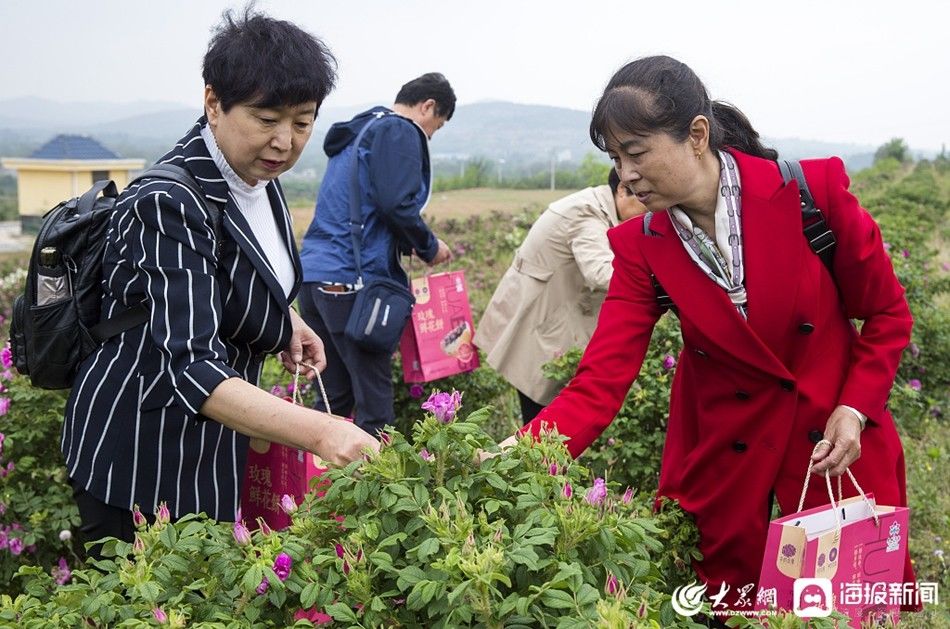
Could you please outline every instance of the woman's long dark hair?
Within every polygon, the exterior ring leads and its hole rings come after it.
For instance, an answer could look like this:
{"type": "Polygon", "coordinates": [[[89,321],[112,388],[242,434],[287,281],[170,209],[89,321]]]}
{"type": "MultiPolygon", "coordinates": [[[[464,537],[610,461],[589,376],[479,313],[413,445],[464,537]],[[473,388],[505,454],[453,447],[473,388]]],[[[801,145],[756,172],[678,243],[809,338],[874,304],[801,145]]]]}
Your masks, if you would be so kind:
{"type": "Polygon", "coordinates": [[[648,134],[666,132],[678,141],[685,141],[689,135],[690,124],[697,115],[704,115],[710,122],[710,148],[714,150],[727,146],[752,155],[772,160],[778,159],[778,152],[761,144],[758,134],[744,114],[733,106],[721,101],[712,101],[699,77],[685,64],[667,56],[650,56],[628,63],[614,74],[594,110],[590,128],[591,139],[598,148],[605,151],[608,138],[618,130],[630,133],[648,134]]]}

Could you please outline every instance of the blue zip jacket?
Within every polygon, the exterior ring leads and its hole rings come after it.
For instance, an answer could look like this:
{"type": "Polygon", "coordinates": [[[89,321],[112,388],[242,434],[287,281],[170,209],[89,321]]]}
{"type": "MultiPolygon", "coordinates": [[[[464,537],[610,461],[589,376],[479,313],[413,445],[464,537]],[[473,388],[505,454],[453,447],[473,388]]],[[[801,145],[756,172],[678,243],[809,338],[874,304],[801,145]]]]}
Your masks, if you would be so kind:
{"type": "MultiPolygon", "coordinates": [[[[427,263],[438,253],[438,240],[422,219],[421,212],[428,199],[431,175],[427,138],[421,128],[409,119],[396,115],[385,115],[375,121],[363,136],[359,146],[358,167],[361,212],[363,223],[361,257],[364,284],[375,278],[386,277],[408,283],[398,256],[416,251],[427,263]]],[[[320,188],[314,217],[304,237],[301,254],[304,282],[327,282],[356,284],[357,275],[350,230],[349,206],[352,177],[351,159],[355,138],[364,125],[380,112],[391,112],[387,107],[374,107],[348,121],[334,124],[328,132],[324,142],[324,150],[330,159],[320,188]]]]}

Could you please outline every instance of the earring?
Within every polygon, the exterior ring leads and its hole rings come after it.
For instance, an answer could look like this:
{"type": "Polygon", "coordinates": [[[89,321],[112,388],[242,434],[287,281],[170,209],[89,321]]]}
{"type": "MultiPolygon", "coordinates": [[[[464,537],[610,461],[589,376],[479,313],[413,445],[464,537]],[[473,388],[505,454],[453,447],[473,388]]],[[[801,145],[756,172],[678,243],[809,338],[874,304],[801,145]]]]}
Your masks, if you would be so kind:
{"type": "Polygon", "coordinates": [[[700,151],[695,154],[695,156],[697,160],[701,160],[703,155],[704,154],[700,151]]]}

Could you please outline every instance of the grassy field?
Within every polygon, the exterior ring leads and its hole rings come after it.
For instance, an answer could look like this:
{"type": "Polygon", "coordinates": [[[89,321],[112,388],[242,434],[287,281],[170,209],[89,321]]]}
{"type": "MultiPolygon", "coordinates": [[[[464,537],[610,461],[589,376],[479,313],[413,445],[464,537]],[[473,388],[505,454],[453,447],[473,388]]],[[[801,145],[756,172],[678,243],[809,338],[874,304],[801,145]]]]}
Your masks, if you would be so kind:
{"type": "MultiPolygon", "coordinates": [[[[463,219],[472,216],[484,215],[494,211],[498,211],[509,214],[517,213],[526,210],[541,210],[553,201],[569,194],[572,191],[560,190],[524,190],[481,188],[458,190],[434,193],[424,213],[427,219],[444,219],[448,218],[463,219]]],[[[309,225],[313,215],[313,206],[312,205],[291,207],[298,241],[309,225]]]]}

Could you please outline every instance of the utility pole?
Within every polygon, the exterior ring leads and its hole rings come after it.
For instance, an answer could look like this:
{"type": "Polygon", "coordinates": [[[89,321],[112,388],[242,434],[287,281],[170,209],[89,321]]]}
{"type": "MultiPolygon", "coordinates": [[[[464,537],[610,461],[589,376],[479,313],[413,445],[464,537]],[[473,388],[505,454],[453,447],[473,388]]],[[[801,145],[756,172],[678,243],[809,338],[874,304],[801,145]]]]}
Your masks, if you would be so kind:
{"type": "Polygon", "coordinates": [[[497,164],[497,183],[500,188],[503,179],[502,174],[502,168],[506,161],[502,158],[499,158],[497,164]]]}
{"type": "Polygon", "coordinates": [[[556,170],[556,155],[553,150],[551,154],[550,175],[550,190],[555,190],[556,170]]]}

